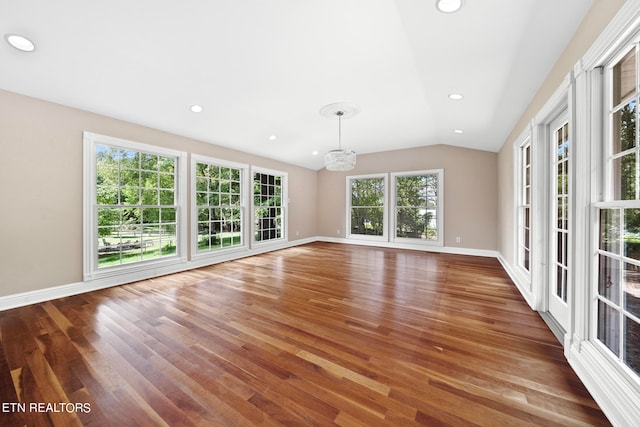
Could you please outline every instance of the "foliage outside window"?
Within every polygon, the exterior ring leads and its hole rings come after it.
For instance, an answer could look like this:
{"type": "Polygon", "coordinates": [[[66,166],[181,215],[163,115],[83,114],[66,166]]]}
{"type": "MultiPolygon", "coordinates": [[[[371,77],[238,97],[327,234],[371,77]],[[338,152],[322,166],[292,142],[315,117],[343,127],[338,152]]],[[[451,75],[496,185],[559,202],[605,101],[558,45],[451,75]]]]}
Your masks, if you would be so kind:
{"type": "Polygon", "coordinates": [[[286,237],[286,222],[284,220],[286,201],[286,184],[287,174],[263,170],[255,170],[253,174],[253,198],[254,240],[257,242],[265,242],[283,239],[286,237]]]}
{"type": "MultiPolygon", "coordinates": [[[[120,145],[97,141],[92,148],[93,157],[91,169],[95,171],[93,189],[94,198],[91,203],[95,218],[93,224],[94,247],[90,248],[97,261],[94,268],[101,269],[139,263],[145,261],[174,257],[178,251],[178,205],[177,201],[178,183],[177,173],[178,165],[178,156],[155,151],[149,146],[136,145],[133,143],[120,145]]],[[[93,141],[100,138],[88,138],[93,141]]]]}
{"type": "Polygon", "coordinates": [[[639,152],[636,128],[638,94],[637,89],[638,73],[636,47],[609,68],[610,95],[608,108],[610,128],[607,167],[608,172],[605,201],[597,204],[599,223],[599,239],[595,263],[598,267],[595,309],[597,314],[594,335],[610,352],[618,360],[637,375],[640,375],[640,202],[638,180],[639,152]]]}
{"type": "Polygon", "coordinates": [[[440,214],[442,205],[442,170],[432,171],[411,172],[399,174],[392,174],[394,178],[394,207],[395,239],[410,239],[414,241],[433,242],[442,241],[442,219],[440,214]]]}
{"type": "Polygon", "coordinates": [[[348,177],[349,193],[349,232],[351,236],[368,237],[368,236],[377,237],[386,236],[385,229],[386,216],[385,211],[386,189],[386,175],[379,176],[353,177],[348,177]]]}
{"type": "Polygon", "coordinates": [[[195,207],[197,218],[197,252],[202,253],[243,246],[243,213],[244,209],[243,194],[243,167],[224,162],[193,156],[192,167],[195,174],[195,207]]]}

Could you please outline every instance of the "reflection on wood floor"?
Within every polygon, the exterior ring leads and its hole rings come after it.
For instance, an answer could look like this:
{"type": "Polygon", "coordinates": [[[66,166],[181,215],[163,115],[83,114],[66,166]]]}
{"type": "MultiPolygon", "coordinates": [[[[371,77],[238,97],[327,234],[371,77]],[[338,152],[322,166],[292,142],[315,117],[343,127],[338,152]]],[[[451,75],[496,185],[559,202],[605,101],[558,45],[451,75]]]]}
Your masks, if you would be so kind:
{"type": "Polygon", "coordinates": [[[96,426],[167,426],[340,425],[347,426],[608,425],[607,421],[567,363],[560,345],[537,314],[530,310],[495,259],[325,243],[314,243],[181,273],[11,310],[0,313],[0,398],[2,402],[1,426],[91,425],[96,426]]]}

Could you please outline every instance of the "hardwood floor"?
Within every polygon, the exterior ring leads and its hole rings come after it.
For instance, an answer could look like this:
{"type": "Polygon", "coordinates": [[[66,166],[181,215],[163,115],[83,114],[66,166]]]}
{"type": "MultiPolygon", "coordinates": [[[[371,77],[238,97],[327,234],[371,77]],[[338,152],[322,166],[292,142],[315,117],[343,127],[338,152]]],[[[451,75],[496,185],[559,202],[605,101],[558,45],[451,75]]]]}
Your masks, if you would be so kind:
{"type": "Polygon", "coordinates": [[[530,310],[495,259],[324,243],[314,243],[205,268],[29,306],[0,313],[0,425],[183,426],[319,425],[368,426],[427,426],[610,425],[565,360],[560,345],[536,313],[530,310]]]}

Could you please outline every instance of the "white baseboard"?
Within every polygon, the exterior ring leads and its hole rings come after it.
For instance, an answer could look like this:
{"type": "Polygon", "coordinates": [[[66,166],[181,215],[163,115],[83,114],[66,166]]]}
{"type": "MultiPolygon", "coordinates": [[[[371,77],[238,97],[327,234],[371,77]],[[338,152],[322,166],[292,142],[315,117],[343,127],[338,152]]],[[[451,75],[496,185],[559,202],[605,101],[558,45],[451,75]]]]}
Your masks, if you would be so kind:
{"type": "Polygon", "coordinates": [[[619,372],[618,367],[612,365],[593,344],[584,340],[580,345],[575,345],[571,347],[568,360],[571,366],[609,420],[614,426],[625,427],[634,427],[640,424],[640,392],[637,385],[630,384],[628,377],[619,372]]]}
{"type": "Polygon", "coordinates": [[[316,241],[347,244],[388,248],[395,249],[404,249],[428,252],[434,252],[476,256],[497,258],[499,254],[497,251],[480,249],[454,247],[417,244],[413,245],[412,244],[388,242],[379,241],[363,240],[340,238],[326,237],[322,236],[316,238],[316,241]]]}
{"type": "Polygon", "coordinates": [[[511,265],[507,262],[501,254],[498,254],[497,258],[500,263],[505,271],[509,276],[516,287],[527,303],[532,310],[536,310],[534,296],[529,289],[530,283],[514,270],[511,265]]]}

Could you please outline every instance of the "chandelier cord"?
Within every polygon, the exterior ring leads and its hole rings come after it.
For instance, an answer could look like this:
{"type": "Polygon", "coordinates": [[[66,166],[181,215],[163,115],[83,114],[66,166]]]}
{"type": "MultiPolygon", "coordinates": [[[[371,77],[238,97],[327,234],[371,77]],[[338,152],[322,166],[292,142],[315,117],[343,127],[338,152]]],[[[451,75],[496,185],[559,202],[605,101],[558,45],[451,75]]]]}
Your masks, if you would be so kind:
{"type": "Polygon", "coordinates": [[[341,117],[343,116],[344,112],[342,111],[337,111],[336,114],[338,116],[339,124],[339,148],[341,151],[341,117]]]}

